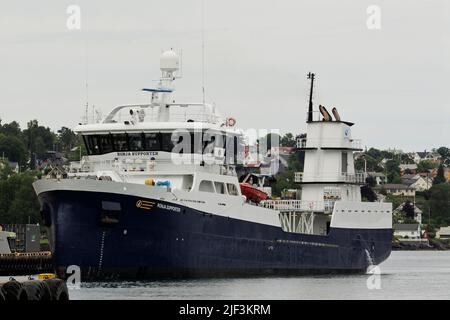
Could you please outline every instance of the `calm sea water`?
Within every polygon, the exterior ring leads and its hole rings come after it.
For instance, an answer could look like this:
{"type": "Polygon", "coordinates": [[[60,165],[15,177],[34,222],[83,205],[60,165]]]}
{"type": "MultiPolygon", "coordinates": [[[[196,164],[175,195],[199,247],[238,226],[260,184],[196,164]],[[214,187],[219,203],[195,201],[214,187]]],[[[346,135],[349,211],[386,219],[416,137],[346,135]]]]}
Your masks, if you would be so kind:
{"type": "Polygon", "coordinates": [[[374,286],[378,280],[371,275],[296,277],[242,278],[187,280],[168,281],[91,283],[82,284],[81,289],[70,289],[70,299],[77,299],[450,299],[450,251],[443,252],[435,251],[397,251],[392,253],[391,257],[379,266],[381,272],[379,279],[380,289],[368,289],[367,282],[374,286]]]}

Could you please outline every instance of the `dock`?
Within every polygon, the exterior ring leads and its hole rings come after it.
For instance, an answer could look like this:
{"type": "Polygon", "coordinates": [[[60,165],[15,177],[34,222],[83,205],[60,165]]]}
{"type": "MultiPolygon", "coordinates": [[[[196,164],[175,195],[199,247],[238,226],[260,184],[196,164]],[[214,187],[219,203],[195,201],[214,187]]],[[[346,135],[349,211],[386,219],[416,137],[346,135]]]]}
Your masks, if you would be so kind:
{"type": "Polygon", "coordinates": [[[43,273],[53,272],[52,255],[51,251],[42,251],[40,252],[34,252],[8,253],[0,254],[0,276],[14,276],[34,274],[43,273]]]}

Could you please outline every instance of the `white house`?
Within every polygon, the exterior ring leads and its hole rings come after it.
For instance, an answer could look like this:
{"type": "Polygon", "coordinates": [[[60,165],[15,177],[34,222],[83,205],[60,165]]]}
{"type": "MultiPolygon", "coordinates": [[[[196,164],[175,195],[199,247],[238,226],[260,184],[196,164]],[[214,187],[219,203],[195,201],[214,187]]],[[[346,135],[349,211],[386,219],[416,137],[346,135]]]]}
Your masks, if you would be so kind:
{"type": "Polygon", "coordinates": [[[399,196],[400,195],[405,196],[409,196],[414,197],[415,195],[416,190],[413,188],[403,184],[383,184],[385,185],[378,186],[374,188],[377,192],[379,192],[384,189],[385,190],[387,194],[391,194],[395,196],[399,196]]]}
{"type": "Polygon", "coordinates": [[[377,172],[368,172],[367,175],[375,179],[376,185],[381,185],[387,183],[387,177],[383,173],[377,172]]]}
{"type": "Polygon", "coordinates": [[[411,239],[420,239],[421,237],[421,233],[420,224],[416,223],[418,224],[395,224],[394,227],[394,236],[411,239]]]}
{"type": "Polygon", "coordinates": [[[427,190],[432,187],[432,179],[428,177],[424,177],[418,174],[406,174],[402,176],[402,183],[410,187],[410,188],[414,188],[417,191],[423,191],[427,190]]]}
{"type": "Polygon", "coordinates": [[[16,173],[18,173],[20,169],[19,164],[18,162],[11,162],[10,160],[9,164],[10,168],[16,173]]]}
{"type": "MultiPolygon", "coordinates": [[[[414,220],[420,224],[422,224],[422,219],[423,211],[415,205],[414,206],[414,220]]],[[[393,212],[394,214],[398,213],[403,210],[403,208],[405,204],[405,202],[404,202],[396,208],[393,212]]]]}
{"type": "Polygon", "coordinates": [[[400,164],[399,166],[401,173],[408,171],[415,173],[417,170],[417,164],[400,164]]]}
{"type": "Polygon", "coordinates": [[[421,162],[419,161],[422,161],[422,159],[418,153],[417,152],[413,152],[408,154],[411,159],[417,164],[421,162]]]}
{"type": "Polygon", "coordinates": [[[446,226],[448,227],[441,227],[436,233],[436,238],[441,239],[450,239],[450,226],[446,226]]]}

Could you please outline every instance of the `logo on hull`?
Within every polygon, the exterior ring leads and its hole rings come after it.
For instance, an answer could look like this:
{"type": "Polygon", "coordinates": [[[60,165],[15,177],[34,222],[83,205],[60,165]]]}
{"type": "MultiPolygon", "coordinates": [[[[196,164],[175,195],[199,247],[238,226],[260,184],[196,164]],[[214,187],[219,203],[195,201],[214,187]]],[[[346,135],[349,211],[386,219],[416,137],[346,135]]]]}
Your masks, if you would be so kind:
{"type": "Polygon", "coordinates": [[[150,210],[152,209],[155,204],[155,202],[144,200],[138,200],[136,203],[136,207],[141,209],[150,210]]]}

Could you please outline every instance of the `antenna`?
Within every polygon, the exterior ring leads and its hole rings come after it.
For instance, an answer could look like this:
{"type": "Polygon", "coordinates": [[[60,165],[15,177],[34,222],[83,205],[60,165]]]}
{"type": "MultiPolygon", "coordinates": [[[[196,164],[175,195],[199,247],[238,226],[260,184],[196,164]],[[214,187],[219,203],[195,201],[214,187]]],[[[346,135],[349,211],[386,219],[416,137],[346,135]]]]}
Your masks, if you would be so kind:
{"type": "Polygon", "coordinates": [[[89,102],[88,104],[89,99],[89,95],[88,78],[89,72],[88,74],[89,68],[89,62],[88,58],[89,50],[88,51],[89,47],[88,37],[86,35],[86,42],[85,69],[85,96],[86,100],[85,109],[85,121],[87,125],[88,123],[88,112],[89,102]]]}
{"type": "Polygon", "coordinates": [[[313,100],[312,102],[313,94],[313,87],[315,76],[315,74],[310,72],[309,72],[306,78],[311,80],[310,94],[309,101],[308,118],[308,122],[312,122],[313,120],[313,100]]]}
{"type": "Polygon", "coordinates": [[[201,5],[201,37],[202,45],[201,43],[202,51],[202,88],[203,104],[205,104],[205,57],[204,53],[205,49],[204,30],[204,0],[202,0],[201,5]]]}

